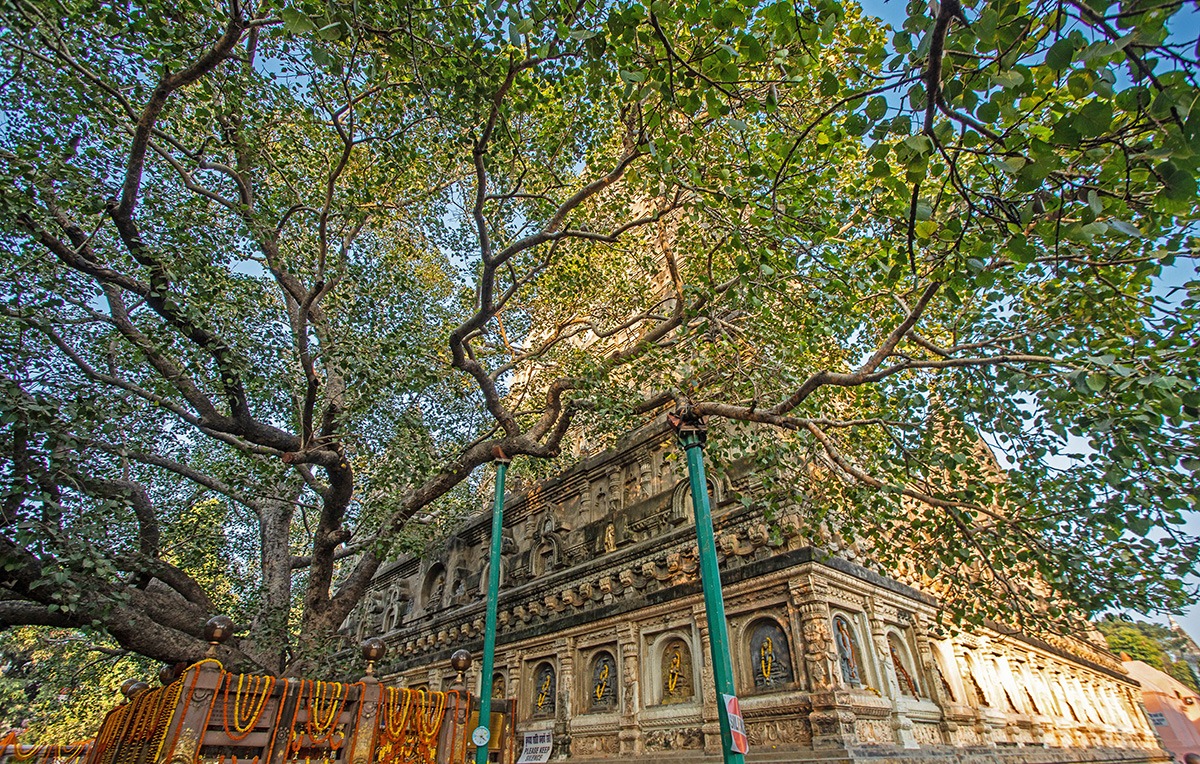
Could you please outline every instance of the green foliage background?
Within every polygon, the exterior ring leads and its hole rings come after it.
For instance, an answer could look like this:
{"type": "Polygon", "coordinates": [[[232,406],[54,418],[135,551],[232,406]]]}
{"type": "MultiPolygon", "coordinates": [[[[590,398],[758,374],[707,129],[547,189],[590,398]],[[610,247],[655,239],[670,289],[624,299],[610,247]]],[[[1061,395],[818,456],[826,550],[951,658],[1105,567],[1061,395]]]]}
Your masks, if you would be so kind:
{"type": "Polygon", "coordinates": [[[1115,653],[1126,652],[1132,659],[1142,661],[1200,692],[1200,679],[1186,662],[1180,659],[1180,654],[1188,646],[1183,638],[1167,627],[1142,621],[1128,621],[1112,618],[1098,620],[1097,627],[1104,636],[1110,650],[1115,653]]]}

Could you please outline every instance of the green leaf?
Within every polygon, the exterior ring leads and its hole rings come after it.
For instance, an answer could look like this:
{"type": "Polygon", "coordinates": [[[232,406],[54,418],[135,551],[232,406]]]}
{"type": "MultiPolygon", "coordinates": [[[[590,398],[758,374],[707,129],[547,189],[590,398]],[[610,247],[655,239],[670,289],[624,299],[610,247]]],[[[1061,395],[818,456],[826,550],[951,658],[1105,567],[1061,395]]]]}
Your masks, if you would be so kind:
{"type": "Polygon", "coordinates": [[[1110,227],[1128,236],[1138,238],[1145,238],[1139,229],[1126,221],[1114,218],[1111,218],[1106,221],[1110,227]]]}
{"type": "Polygon", "coordinates": [[[1185,201],[1195,196],[1197,192],[1197,183],[1195,177],[1189,172],[1171,163],[1165,163],[1159,170],[1163,177],[1164,189],[1164,195],[1169,199],[1177,201],[1185,201]]]}
{"type": "Polygon", "coordinates": [[[287,7],[282,11],[281,15],[284,22],[284,28],[290,33],[299,35],[308,33],[317,29],[316,24],[306,15],[292,7],[287,7]]]}
{"type": "Polygon", "coordinates": [[[822,96],[834,96],[840,91],[841,83],[837,75],[830,71],[826,71],[821,75],[819,90],[822,96]]]}
{"type": "Polygon", "coordinates": [[[1054,70],[1059,71],[1066,69],[1071,63],[1074,55],[1075,47],[1070,37],[1065,37],[1055,42],[1047,51],[1045,59],[1045,63],[1054,70]]]}
{"type": "Polygon", "coordinates": [[[1111,126],[1113,115],[1112,107],[1108,102],[1100,99],[1094,99],[1083,106],[1077,114],[1075,123],[1081,135],[1086,138],[1098,137],[1108,132],[1111,126]]]}
{"type": "Polygon", "coordinates": [[[882,96],[874,96],[868,102],[865,111],[866,116],[873,120],[878,120],[886,114],[888,107],[887,100],[882,96]]]}

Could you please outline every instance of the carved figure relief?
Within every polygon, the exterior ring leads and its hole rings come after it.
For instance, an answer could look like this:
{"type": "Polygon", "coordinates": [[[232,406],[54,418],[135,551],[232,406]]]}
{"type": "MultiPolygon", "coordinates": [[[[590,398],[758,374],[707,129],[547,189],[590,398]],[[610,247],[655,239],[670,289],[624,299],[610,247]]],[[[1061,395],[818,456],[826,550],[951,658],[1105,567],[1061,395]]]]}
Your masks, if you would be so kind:
{"type": "Polygon", "coordinates": [[[889,652],[901,694],[915,698],[919,696],[918,686],[909,663],[907,650],[900,642],[896,634],[892,633],[887,636],[889,652]]]}
{"type": "Polygon", "coordinates": [[[990,707],[987,697],[974,674],[972,671],[968,671],[967,675],[977,700],[980,707],[990,707]]]}
{"type": "Polygon", "coordinates": [[[624,714],[635,714],[640,704],[639,699],[638,679],[640,675],[637,651],[631,649],[626,649],[623,654],[624,666],[623,678],[624,690],[624,714]]]}
{"type": "Polygon", "coordinates": [[[673,704],[691,701],[694,696],[692,661],[689,646],[684,640],[676,638],[667,643],[662,654],[662,679],[661,696],[663,704],[673,704]]]}
{"type": "Polygon", "coordinates": [[[593,657],[591,665],[591,677],[588,707],[589,711],[605,711],[614,709],[616,705],[616,697],[615,689],[619,679],[615,661],[611,653],[607,651],[600,651],[593,657]]]}
{"type": "Polygon", "coordinates": [[[642,497],[648,497],[653,494],[652,473],[649,461],[643,461],[639,466],[639,492],[642,497]]]}
{"type": "Polygon", "coordinates": [[[423,603],[426,611],[440,609],[443,604],[446,574],[442,565],[436,564],[428,573],[424,590],[425,595],[423,603]]]}
{"type": "Polygon", "coordinates": [[[603,539],[603,551],[606,553],[610,553],[616,550],[615,527],[613,523],[608,523],[605,529],[603,539]]]}
{"type": "Polygon", "coordinates": [[[507,690],[506,678],[503,673],[498,672],[493,675],[492,690],[492,698],[504,698],[507,690]]]}
{"type": "Polygon", "coordinates": [[[940,666],[935,664],[935,669],[942,688],[949,700],[956,703],[957,701],[956,697],[940,666]]]}
{"type": "Polygon", "coordinates": [[[556,705],[556,672],[554,666],[548,662],[543,662],[537,666],[534,672],[534,680],[532,690],[531,715],[535,718],[554,717],[556,705]]]}
{"type": "Polygon", "coordinates": [[[807,617],[802,624],[804,658],[806,662],[809,680],[812,685],[812,689],[824,689],[830,686],[831,679],[827,666],[826,655],[830,647],[831,639],[828,623],[824,617],[807,617]]]}
{"type": "Polygon", "coordinates": [[[611,516],[615,516],[622,509],[622,483],[619,471],[613,471],[609,477],[609,482],[608,503],[607,510],[611,516]]]}
{"type": "Polygon", "coordinates": [[[789,642],[786,634],[778,622],[772,619],[761,619],[753,624],[749,631],[749,650],[750,664],[755,688],[768,690],[781,688],[795,681],[789,642]]]}
{"type": "Polygon", "coordinates": [[[862,675],[858,643],[852,627],[844,616],[838,615],[833,618],[834,639],[837,649],[839,664],[843,680],[848,685],[854,687],[862,686],[862,675]]]}
{"type": "Polygon", "coordinates": [[[629,505],[641,500],[643,496],[641,485],[635,466],[631,466],[628,470],[624,488],[625,492],[625,504],[629,505]]]}

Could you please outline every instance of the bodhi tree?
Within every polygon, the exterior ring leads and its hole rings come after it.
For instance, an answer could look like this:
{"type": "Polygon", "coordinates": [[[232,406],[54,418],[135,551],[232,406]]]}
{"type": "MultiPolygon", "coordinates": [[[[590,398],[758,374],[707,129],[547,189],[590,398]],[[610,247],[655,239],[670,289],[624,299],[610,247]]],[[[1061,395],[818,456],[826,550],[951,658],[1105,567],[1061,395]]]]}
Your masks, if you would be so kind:
{"type": "Polygon", "coordinates": [[[119,6],[87,0],[9,0],[2,7],[4,303],[0,307],[3,509],[0,623],[100,630],[126,649],[171,662],[200,656],[204,618],[226,609],[245,627],[224,658],[272,672],[312,671],[338,647],[336,632],[407,532],[472,509],[476,469],[505,455],[537,475],[566,461],[564,446],[626,430],[677,406],[728,425],[712,441],[717,464],[748,463],[761,475],[766,511],[800,505],[813,531],[849,538],[866,558],[937,591],[952,619],[1053,627],[1113,605],[1143,610],[1182,605],[1198,547],[1181,526],[1196,509],[1197,315],[1200,287],[1193,279],[1196,153],[1200,140],[1194,41],[1180,42],[1181,3],[1088,1],[911,3],[901,29],[893,31],[852,2],[489,2],[142,2],[119,6]]]}

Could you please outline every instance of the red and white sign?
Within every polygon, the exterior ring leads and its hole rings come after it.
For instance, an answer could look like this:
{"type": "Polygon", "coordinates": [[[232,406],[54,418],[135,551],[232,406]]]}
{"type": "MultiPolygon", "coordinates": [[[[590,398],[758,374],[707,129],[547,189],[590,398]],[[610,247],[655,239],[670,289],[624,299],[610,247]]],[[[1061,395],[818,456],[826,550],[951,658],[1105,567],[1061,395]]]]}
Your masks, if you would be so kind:
{"type": "Polygon", "coordinates": [[[744,754],[748,753],[749,744],[743,717],[741,713],[738,698],[732,695],[722,694],[722,698],[725,706],[731,737],[731,748],[733,752],[744,754]]]}

